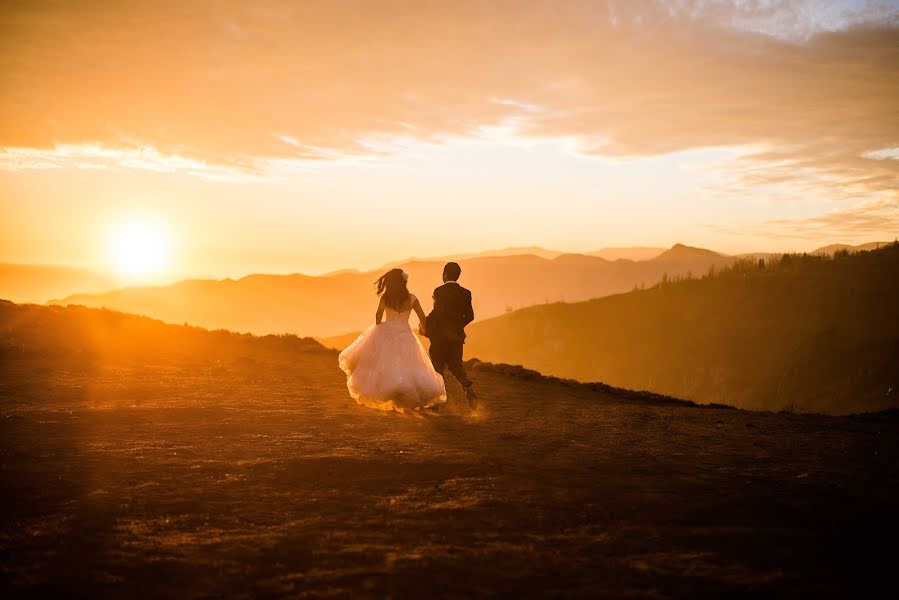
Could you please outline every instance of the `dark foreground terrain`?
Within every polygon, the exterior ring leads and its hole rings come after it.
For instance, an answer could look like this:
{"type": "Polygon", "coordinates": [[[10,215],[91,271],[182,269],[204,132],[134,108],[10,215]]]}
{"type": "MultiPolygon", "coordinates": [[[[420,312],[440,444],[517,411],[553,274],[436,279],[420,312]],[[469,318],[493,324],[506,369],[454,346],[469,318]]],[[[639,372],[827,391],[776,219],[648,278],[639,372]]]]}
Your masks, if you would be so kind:
{"type": "Polygon", "coordinates": [[[600,597],[890,597],[895,590],[895,545],[899,531],[899,417],[896,413],[851,417],[756,413],[720,408],[699,408],[667,399],[542,379],[516,369],[478,365],[471,370],[482,397],[482,408],[473,415],[462,409],[454,385],[449,405],[439,415],[402,415],[359,408],[348,398],[334,353],[310,346],[293,351],[294,360],[189,360],[185,358],[144,361],[36,353],[10,342],[0,364],[0,590],[3,596],[178,597],[600,597]]]}

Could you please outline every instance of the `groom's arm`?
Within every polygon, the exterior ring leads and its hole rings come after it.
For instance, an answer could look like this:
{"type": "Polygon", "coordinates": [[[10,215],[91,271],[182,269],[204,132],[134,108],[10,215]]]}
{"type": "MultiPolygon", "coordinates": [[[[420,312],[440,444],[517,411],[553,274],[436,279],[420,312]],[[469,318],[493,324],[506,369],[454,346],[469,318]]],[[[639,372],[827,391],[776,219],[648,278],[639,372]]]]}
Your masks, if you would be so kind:
{"type": "Polygon", "coordinates": [[[444,310],[443,302],[441,296],[441,287],[439,287],[434,290],[432,298],[433,298],[433,303],[432,314],[440,314],[440,312],[444,310]]]}
{"type": "Polygon", "coordinates": [[[472,301],[470,292],[466,292],[464,305],[463,310],[461,314],[463,327],[467,325],[474,320],[474,314],[472,305],[472,301]]]}

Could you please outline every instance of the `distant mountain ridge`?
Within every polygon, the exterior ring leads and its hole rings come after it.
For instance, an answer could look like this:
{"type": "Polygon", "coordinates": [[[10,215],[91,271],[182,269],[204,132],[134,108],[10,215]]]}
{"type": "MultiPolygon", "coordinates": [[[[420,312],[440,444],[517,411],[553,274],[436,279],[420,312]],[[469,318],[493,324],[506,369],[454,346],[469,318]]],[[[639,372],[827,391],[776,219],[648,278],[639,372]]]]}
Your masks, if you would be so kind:
{"type": "Polygon", "coordinates": [[[596,251],[588,252],[586,254],[606,259],[612,261],[622,259],[636,261],[651,260],[666,251],[666,248],[654,247],[607,247],[596,251]]]}
{"type": "Polygon", "coordinates": [[[810,254],[817,255],[831,255],[838,251],[847,251],[851,253],[865,251],[875,250],[882,247],[887,246],[893,242],[870,242],[858,245],[838,244],[833,244],[816,249],[810,254]]]}
{"type": "MultiPolygon", "coordinates": [[[[8,263],[0,263],[0,297],[19,302],[45,303],[57,299],[116,291],[121,289],[121,284],[113,278],[92,270],[55,265],[39,265],[8,263]]],[[[382,267],[365,271],[357,269],[341,269],[319,275],[316,277],[333,277],[347,275],[365,275],[410,263],[420,262],[431,263],[482,258],[508,257],[529,255],[551,260],[566,254],[571,255],[575,254],[605,259],[613,262],[619,260],[641,262],[654,259],[664,254],[670,254],[672,249],[656,247],[608,247],[595,251],[579,253],[567,253],[536,246],[524,246],[495,249],[459,255],[393,261],[382,267]]],[[[838,250],[856,251],[875,248],[887,242],[873,242],[854,246],[843,244],[835,244],[817,249],[812,254],[832,254],[838,250]]],[[[769,260],[781,253],[758,252],[736,255],[736,258],[749,258],[769,260]]],[[[512,302],[513,307],[521,307],[520,303],[512,302]]]]}
{"type": "MultiPolygon", "coordinates": [[[[364,272],[345,271],[326,276],[288,275],[252,275],[236,280],[188,280],[165,286],[128,288],[100,294],[79,294],[66,297],[55,303],[102,307],[159,318],[165,321],[260,334],[281,333],[327,337],[360,330],[372,322],[376,300],[373,283],[383,270],[364,272]]],[[[531,255],[487,256],[459,260],[463,270],[460,282],[473,291],[476,318],[481,319],[499,315],[516,308],[558,301],[580,301],[626,291],[641,285],[651,285],[666,276],[695,275],[735,260],[713,252],[679,245],[660,256],[646,261],[614,260],[579,254],[562,254],[549,258],[531,255]]],[[[442,284],[441,277],[444,261],[428,260],[397,264],[410,274],[409,287],[429,310],[431,291],[442,284]]]]}
{"type": "MultiPolygon", "coordinates": [[[[0,280],[0,296],[19,301],[47,302],[56,297],[55,303],[105,307],[181,323],[260,334],[285,333],[330,338],[363,329],[373,319],[373,281],[389,267],[367,271],[343,270],[317,276],[256,274],[236,279],[192,279],[168,285],[113,289],[113,282],[103,278],[65,280],[46,270],[40,278],[47,291],[27,296],[8,278],[0,280]]],[[[649,248],[609,248],[589,254],[567,254],[535,247],[500,249],[469,258],[457,258],[463,267],[462,283],[474,291],[476,318],[482,320],[524,307],[560,301],[576,302],[628,291],[641,286],[650,286],[663,279],[689,275],[696,277],[725,266],[739,258],[678,244],[669,249],[649,248]],[[636,253],[653,258],[635,261],[622,256],[636,253]],[[526,250],[532,254],[514,254],[526,250]]],[[[441,284],[440,275],[445,258],[393,263],[410,273],[410,289],[419,296],[426,309],[430,307],[431,290],[441,284]]],[[[759,255],[755,258],[771,259],[772,255],[759,255]]]]}
{"type": "Polygon", "coordinates": [[[466,260],[477,258],[519,256],[529,255],[551,260],[564,253],[559,251],[548,249],[538,246],[520,246],[486,250],[478,252],[439,256],[435,257],[413,257],[400,261],[393,261],[384,265],[382,268],[387,268],[397,263],[413,262],[413,261],[436,262],[442,261],[444,262],[466,260]]]}
{"type": "Polygon", "coordinates": [[[667,265],[688,267],[693,264],[700,263],[712,265],[718,267],[733,263],[735,257],[723,255],[713,251],[705,249],[692,247],[681,244],[676,244],[651,260],[654,262],[667,265]]]}
{"type": "Polygon", "coordinates": [[[487,250],[479,252],[436,257],[410,258],[403,261],[394,261],[385,265],[385,267],[416,260],[427,261],[455,261],[476,258],[528,255],[541,257],[550,260],[565,254],[576,254],[597,257],[612,261],[622,259],[634,261],[640,261],[649,260],[665,252],[668,248],[656,247],[606,247],[596,251],[580,252],[564,252],[545,248],[538,246],[521,246],[487,250]]]}

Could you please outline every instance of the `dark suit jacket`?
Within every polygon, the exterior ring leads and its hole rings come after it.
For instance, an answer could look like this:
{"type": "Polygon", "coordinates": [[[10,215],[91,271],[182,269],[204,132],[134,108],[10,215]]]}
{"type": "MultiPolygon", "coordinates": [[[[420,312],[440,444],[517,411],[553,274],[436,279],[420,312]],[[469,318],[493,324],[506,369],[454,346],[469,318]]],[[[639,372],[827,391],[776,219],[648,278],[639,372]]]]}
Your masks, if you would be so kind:
{"type": "Polygon", "coordinates": [[[448,282],[433,291],[434,308],[427,318],[427,333],[432,343],[464,343],[465,337],[464,327],[474,319],[470,291],[454,282],[448,282]]]}

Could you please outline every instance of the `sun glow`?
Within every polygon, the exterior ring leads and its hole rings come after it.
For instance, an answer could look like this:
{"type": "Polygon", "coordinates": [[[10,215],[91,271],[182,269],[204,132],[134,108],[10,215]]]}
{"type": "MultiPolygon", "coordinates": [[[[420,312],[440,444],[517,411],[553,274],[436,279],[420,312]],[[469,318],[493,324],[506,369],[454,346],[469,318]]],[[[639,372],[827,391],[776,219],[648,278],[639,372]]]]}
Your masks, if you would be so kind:
{"type": "Polygon", "coordinates": [[[117,272],[123,278],[130,281],[152,280],[165,273],[169,266],[171,251],[171,236],[169,231],[162,223],[149,219],[133,219],[120,224],[113,230],[109,240],[109,251],[117,272]]]}

